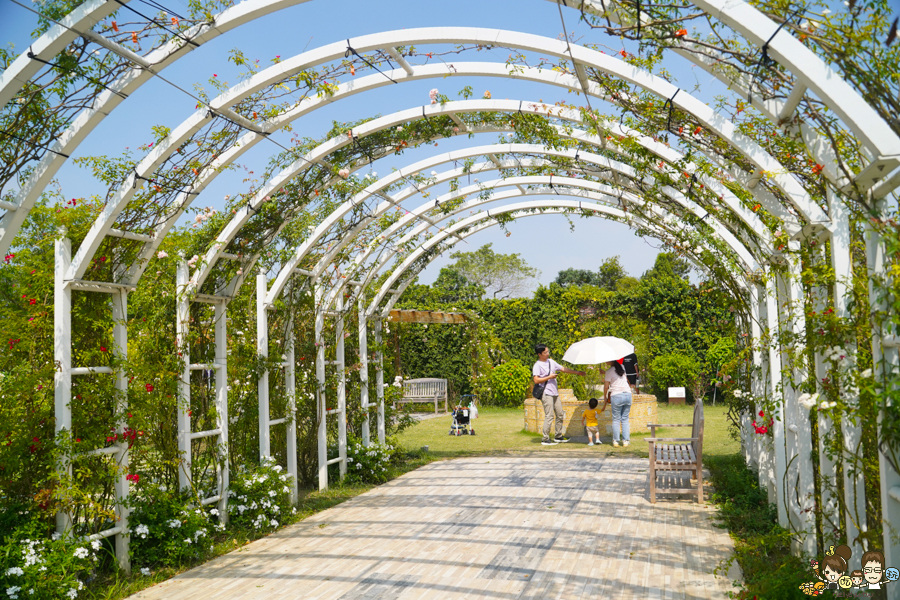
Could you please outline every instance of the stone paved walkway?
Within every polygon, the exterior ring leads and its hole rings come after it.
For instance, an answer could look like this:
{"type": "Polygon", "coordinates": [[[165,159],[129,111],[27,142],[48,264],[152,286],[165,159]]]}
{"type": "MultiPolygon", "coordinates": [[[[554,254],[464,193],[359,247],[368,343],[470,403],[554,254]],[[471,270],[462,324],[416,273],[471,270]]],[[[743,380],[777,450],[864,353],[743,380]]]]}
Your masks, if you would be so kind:
{"type": "Polygon", "coordinates": [[[647,501],[647,460],[610,457],[559,458],[539,455],[535,457],[477,457],[433,463],[245,547],[135,595],[133,599],[337,599],[350,600],[450,598],[519,599],[714,599],[725,598],[735,575],[716,578],[711,572],[733,549],[727,531],[712,526],[712,508],[697,505],[694,497],[662,495],[654,506],[647,501]]]}

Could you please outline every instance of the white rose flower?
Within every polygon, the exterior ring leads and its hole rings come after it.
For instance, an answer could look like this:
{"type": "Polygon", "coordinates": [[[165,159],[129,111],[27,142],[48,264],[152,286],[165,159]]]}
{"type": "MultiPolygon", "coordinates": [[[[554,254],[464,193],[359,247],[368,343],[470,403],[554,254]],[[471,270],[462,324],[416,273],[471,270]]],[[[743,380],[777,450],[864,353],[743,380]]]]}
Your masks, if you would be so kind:
{"type": "Polygon", "coordinates": [[[149,568],[141,568],[140,571],[142,575],[146,576],[150,576],[151,574],[151,572],[149,568]]]}
{"type": "Polygon", "coordinates": [[[816,406],[819,395],[818,393],[811,395],[807,393],[803,393],[798,399],[798,403],[806,410],[810,410],[816,406]]]}
{"type": "Polygon", "coordinates": [[[79,548],[75,550],[74,555],[77,558],[86,558],[90,555],[89,551],[85,548],[79,548]]]}

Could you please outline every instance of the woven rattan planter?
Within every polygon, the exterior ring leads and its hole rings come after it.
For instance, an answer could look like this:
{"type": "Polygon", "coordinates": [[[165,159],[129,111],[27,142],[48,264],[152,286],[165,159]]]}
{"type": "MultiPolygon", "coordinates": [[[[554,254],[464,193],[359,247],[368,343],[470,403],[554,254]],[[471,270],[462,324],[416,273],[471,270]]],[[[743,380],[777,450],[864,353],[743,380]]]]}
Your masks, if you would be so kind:
{"type": "MultiPolygon", "coordinates": [[[[634,394],[629,416],[630,420],[630,429],[632,433],[648,432],[647,423],[658,423],[657,412],[657,400],[654,395],[644,394],[634,394]]],[[[571,389],[560,389],[560,396],[565,414],[564,424],[567,436],[585,436],[581,421],[583,411],[588,408],[587,401],[583,402],[576,398],[571,389]]],[[[544,414],[542,401],[531,398],[527,398],[524,405],[526,431],[537,433],[542,433],[544,414]]],[[[606,409],[600,416],[600,431],[606,435],[611,435],[612,431],[611,418],[611,409],[608,405],[606,409]]]]}

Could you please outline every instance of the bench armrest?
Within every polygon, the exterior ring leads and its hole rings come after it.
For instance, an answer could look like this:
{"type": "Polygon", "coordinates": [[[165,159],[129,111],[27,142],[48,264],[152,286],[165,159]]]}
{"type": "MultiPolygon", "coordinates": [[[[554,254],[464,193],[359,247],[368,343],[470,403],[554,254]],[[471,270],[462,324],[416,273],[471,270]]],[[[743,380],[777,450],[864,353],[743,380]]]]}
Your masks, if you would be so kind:
{"type": "Polygon", "coordinates": [[[646,442],[668,441],[679,442],[683,442],[698,441],[700,438],[657,438],[645,438],[646,442]]]}

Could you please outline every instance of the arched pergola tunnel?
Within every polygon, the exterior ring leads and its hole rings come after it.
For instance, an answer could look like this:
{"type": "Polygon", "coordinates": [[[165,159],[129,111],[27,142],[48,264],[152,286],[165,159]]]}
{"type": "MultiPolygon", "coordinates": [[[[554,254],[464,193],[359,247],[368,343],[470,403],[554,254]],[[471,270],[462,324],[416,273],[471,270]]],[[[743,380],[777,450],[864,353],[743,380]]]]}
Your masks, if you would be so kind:
{"type": "MultiPolygon", "coordinates": [[[[733,77],[687,40],[672,49],[745,95],[760,114],[801,141],[827,182],[823,199],[768,150],[699,98],[628,62],[567,41],[514,32],[468,28],[440,28],[386,32],[328,45],[284,60],[217,96],[169,133],[110,194],[107,204],[73,256],[65,238],[57,244],[55,318],[58,371],[56,378],[57,431],[71,430],[71,377],[92,372],[113,374],[123,397],[127,397],[127,377],[107,367],[73,367],[71,353],[71,292],[77,290],[112,294],[115,352],[127,358],[127,299],[172,226],[222,169],[282,128],[339,99],[396,83],[439,77],[490,76],[553,86],[627,109],[643,94],[664,102],[662,120],[669,136],[672,117],[696,133],[677,136],[691,150],[685,154],[635,127],[594,113],[524,100],[447,102],[414,108],[369,121],[312,148],[285,151],[267,179],[216,236],[192,273],[183,258],[178,265],[178,328],[184,363],[181,396],[190,399],[190,371],[215,370],[217,428],[194,433],[187,408],[181,408],[178,420],[182,488],[191,485],[191,440],[214,437],[223,448],[228,444],[227,310],[268,243],[282,238],[297,246],[269,286],[266,267],[256,276],[258,352],[269,355],[268,314],[292,277],[302,277],[314,290],[320,487],[327,486],[327,415],[339,417],[338,462],[346,473],[344,325],[356,305],[361,360],[365,363],[369,322],[379,343],[382,319],[421,269],[442,249],[508,219],[551,213],[599,213],[680,245],[695,262],[723,279],[743,307],[753,340],[768,339],[768,348],[753,345],[753,397],[770,397],[775,407],[773,447],[751,433],[749,415],[744,415],[744,451],[778,508],[779,523],[797,531],[798,547],[811,554],[817,548],[812,423],[800,403],[803,381],[828,376],[828,357],[817,349],[811,374],[783,340],[806,332],[799,249],[832,266],[835,283],[813,289],[817,311],[831,305],[839,317],[848,318],[847,287],[853,276],[850,255],[850,212],[857,204],[869,210],[884,206],[896,183],[900,140],[866,101],[808,48],[746,2],[694,2],[758,48],[795,78],[787,98],[766,97],[757,78],[733,77]],[[419,161],[358,190],[325,215],[304,240],[283,238],[288,224],[322,197],[355,180],[350,174],[406,145],[467,133],[510,133],[523,138],[508,144],[482,145],[419,161]],[[254,103],[286,79],[342,60],[351,42],[355,52],[394,60],[400,67],[347,80],[350,61],[342,61],[344,79],[323,94],[301,97],[289,108],[257,118],[254,103]],[[484,62],[416,66],[398,48],[451,44],[513,48],[553,56],[562,66],[557,70],[484,62]],[[859,142],[864,161],[850,169],[816,127],[796,111],[813,95],[824,103],[859,142]],[[215,305],[215,363],[192,364],[187,346],[189,303],[203,302],[215,305]],[[377,219],[437,185],[497,169],[501,179],[456,189],[418,207],[381,230],[377,219]],[[326,411],[324,319],[334,318],[337,409],[326,411]],[[104,281],[85,280],[97,254],[132,241],[124,266],[104,281]],[[237,238],[264,217],[272,201],[289,216],[264,228],[249,253],[235,252],[237,238]],[[542,193],[590,200],[540,200],[493,208],[442,226],[444,220],[485,203],[542,193]],[[447,162],[486,159],[430,177],[421,174],[447,162]],[[206,147],[186,162],[178,159],[193,142],[206,147]],[[225,141],[207,145],[208,132],[222,127],[225,141]],[[142,207],[155,196],[163,207],[151,213],[142,207]],[[631,90],[614,92],[611,82],[625,82],[631,90]],[[523,126],[541,122],[537,133],[523,126]],[[379,288],[373,282],[390,271],[379,288]]],[[[168,40],[143,57],[94,30],[119,4],[96,0],[83,4],[45,34],[0,77],[0,105],[9,105],[47,61],[80,36],[122,60],[116,76],[48,147],[13,200],[1,203],[0,244],[5,253],[53,176],[97,124],[144,83],[200,45],[244,23],[296,2],[246,1],[184,29],[184,40],[168,40]]],[[[855,555],[862,547],[857,534],[866,530],[863,479],[850,460],[861,444],[861,428],[848,409],[839,415],[817,410],[820,478],[842,476],[842,485],[820,486],[825,525],[839,523],[855,555]],[[842,431],[844,456],[833,462],[821,446],[824,433],[836,426],[842,431]],[[844,498],[830,497],[840,487],[844,498]]],[[[270,416],[268,371],[259,378],[259,456],[270,456],[270,427],[285,424],[288,462],[296,499],[295,360],[292,329],[288,325],[282,364],[289,414],[270,416]]],[[[890,464],[888,447],[879,452],[884,548],[888,563],[900,556],[889,525],[900,521],[900,476],[890,464]]],[[[896,332],[876,324],[872,342],[877,377],[884,381],[898,361],[896,332]]],[[[650,18],[625,6],[580,1],[572,8],[628,26],[650,18]]],[[[116,486],[119,525],[96,536],[116,536],[117,555],[127,567],[127,511],[121,503],[130,492],[123,474],[116,486]]],[[[383,373],[376,367],[376,403],[368,402],[368,369],[361,369],[361,408],[377,407],[377,438],[384,441],[383,373]]],[[[868,268],[878,276],[886,271],[883,242],[871,226],[866,239],[868,268]]],[[[228,462],[217,474],[219,493],[201,500],[227,518],[228,462]]],[[[117,444],[101,450],[128,464],[127,446],[117,444]]],[[[869,291],[874,310],[884,305],[874,287],[869,291]]],[[[65,532],[72,524],[62,513],[57,526],[65,532]]],[[[368,419],[361,434],[369,443],[368,419]]]]}

